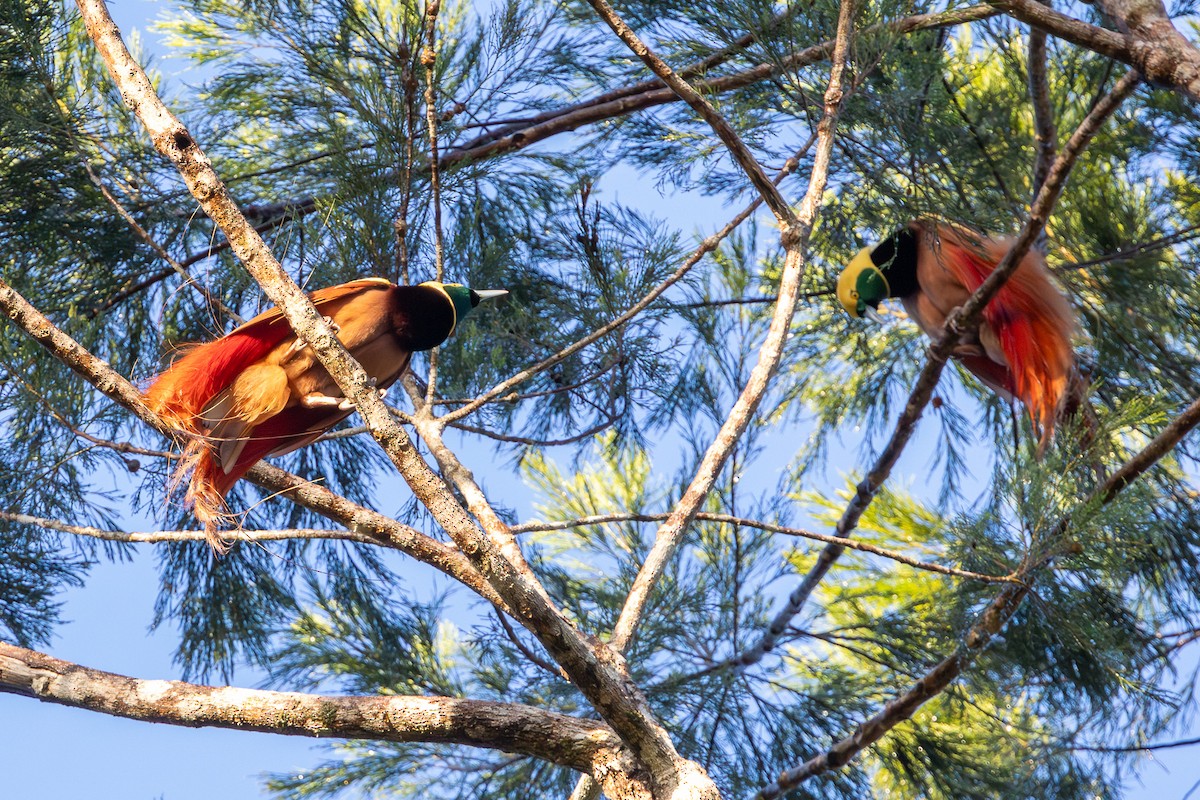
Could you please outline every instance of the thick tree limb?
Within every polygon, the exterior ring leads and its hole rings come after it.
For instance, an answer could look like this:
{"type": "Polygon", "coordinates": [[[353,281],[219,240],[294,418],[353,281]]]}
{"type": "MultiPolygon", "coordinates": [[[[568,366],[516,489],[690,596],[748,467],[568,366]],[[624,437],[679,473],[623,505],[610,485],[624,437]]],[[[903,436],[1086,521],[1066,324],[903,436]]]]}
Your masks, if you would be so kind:
{"type": "MultiPolygon", "coordinates": [[[[377,544],[399,550],[444,572],[503,608],[508,607],[462,553],[408,526],[349,501],[318,485],[263,462],[256,465],[246,477],[254,483],[344,525],[350,530],[375,539],[377,544]]],[[[179,436],[177,432],[145,405],[141,393],[125,378],[89,352],[51,322],[10,286],[0,279],[0,311],[58,359],[112,400],[127,409],[152,428],[169,436],[179,436]]]]}
{"type": "Polygon", "coordinates": [[[1019,20],[1055,36],[1134,67],[1151,82],[1177,90],[1195,100],[1200,100],[1200,51],[1174,28],[1161,4],[1155,0],[1108,0],[1099,4],[1126,30],[1120,33],[1095,26],[1052,10],[1036,0],[992,0],[992,5],[1019,20]]]}
{"type": "Polygon", "coordinates": [[[1131,39],[1129,63],[1141,72],[1150,81],[1173,87],[1200,101],[1200,49],[1177,30],[1160,0],[1099,0],[1099,5],[1131,39]]]}
{"type": "MultiPolygon", "coordinates": [[[[926,363],[913,388],[888,442],[863,480],[857,485],[855,494],[835,527],[838,536],[848,537],[888,477],[911,437],[954,347],[965,333],[977,326],[984,307],[1011,275],[1042,231],[1076,160],[1105,121],[1140,82],[1139,74],[1131,70],[1120,79],[1109,94],[1098,103],[1075,131],[1052,166],[1022,230],[1010,250],[979,288],[966,302],[947,317],[942,339],[930,345],[926,363]]],[[[726,662],[727,667],[742,669],[759,661],[773,649],[779,638],[844,550],[843,545],[831,544],[822,549],[816,562],[776,615],[759,641],[742,653],[726,662]]]]}
{"type": "Polygon", "coordinates": [[[459,744],[526,754],[590,774],[598,761],[612,759],[622,748],[617,737],[604,723],[562,715],[522,704],[423,696],[327,696],[199,685],[177,681],[143,680],[93,669],[0,641],[0,691],[121,717],[190,727],[214,727],[312,737],[459,744]]]}
{"type": "MultiPolygon", "coordinates": [[[[772,784],[761,790],[757,796],[758,800],[774,800],[809,777],[843,766],[901,722],[910,718],[924,703],[941,693],[999,633],[1011,618],[1029,592],[1036,571],[1047,567],[1052,556],[1043,556],[1038,558],[1028,557],[1017,572],[1024,585],[1008,585],[995,597],[963,639],[963,644],[955,653],[942,660],[906,692],[887,703],[880,712],[859,726],[853,734],[839,741],[828,750],[795,769],[786,771],[772,784]]],[[[1105,504],[1167,454],[1192,430],[1200,423],[1200,399],[1196,399],[1142,450],[1124,464],[1081,505],[1086,506],[1095,501],[1105,504]]],[[[1064,520],[1058,524],[1054,535],[1065,534],[1068,523],[1064,520]]]]}
{"type": "Polygon", "coordinates": [[[264,242],[247,222],[198,144],[159,98],[140,65],[129,53],[102,0],[77,0],[89,33],[124,99],[149,132],[156,147],[176,165],[193,195],[230,241],[232,249],[288,321],[300,341],[308,345],[348,399],[354,403],[376,439],[415,494],[522,623],[542,642],[604,719],[608,721],[650,771],[655,790],[668,797],[706,785],[705,796],[717,797],[715,788],[699,767],[681,760],[665,730],[656,721],[644,697],[628,677],[618,656],[603,644],[590,642],[544,595],[544,590],[504,556],[498,545],[480,530],[446,485],[427,465],[377,394],[366,372],[345,350],[330,327],[270,253],[264,242]]]}

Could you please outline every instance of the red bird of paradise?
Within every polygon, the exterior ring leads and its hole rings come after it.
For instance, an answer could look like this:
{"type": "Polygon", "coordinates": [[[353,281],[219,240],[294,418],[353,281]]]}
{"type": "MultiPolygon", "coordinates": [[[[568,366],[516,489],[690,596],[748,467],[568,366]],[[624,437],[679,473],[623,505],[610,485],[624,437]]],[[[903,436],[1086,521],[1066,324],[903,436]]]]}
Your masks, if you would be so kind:
{"type": "MultiPolygon", "coordinates": [[[[1051,438],[1057,420],[1073,411],[1082,393],[1070,339],[1077,323],[1069,302],[1051,280],[1043,258],[1032,250],[984,309],[979,329],[955,348],[954,356],[986,385],[1006,399],[1019,398],[1027,408],[1039,439],[1039,454],[1051,438]]],[[[961,225],[917,219],[880,243],[863,249],[846,265],[836,284],[839,301],[852,316],[879,319],[877,307],[884,298],[898,297],[908,314],[932,340],[940,339],[946,317],[979,287],[1013,245],[1010,239],[992,238],[961,225]]]]}
{"type": "MultiPolygon", "coordinates": [[[[189,347],[144,393],[147,405],[178,429],[192,436],[174,478],[178,483],[191,471],[185,499],[205,529],[210,544],[219,552],[227,549],[219,534],[220,524],[228,518],[224,497],[235,482],[262,458],[291,452],[312,442],[351,413],[353,407],[309,348],[299,341],[278,308],[260,314],[218,340],[189,347]]],[[[372,377],[381,394],[405,372],[413,352],[435,348],[451,335],[459,321],[484,299],[506,294],[503,290],[474,291],[462,285],[431,282],[402,287],[383,279],[367,278],[319,290],[309,297],[334,328],[340,341],[372,377]]]]}

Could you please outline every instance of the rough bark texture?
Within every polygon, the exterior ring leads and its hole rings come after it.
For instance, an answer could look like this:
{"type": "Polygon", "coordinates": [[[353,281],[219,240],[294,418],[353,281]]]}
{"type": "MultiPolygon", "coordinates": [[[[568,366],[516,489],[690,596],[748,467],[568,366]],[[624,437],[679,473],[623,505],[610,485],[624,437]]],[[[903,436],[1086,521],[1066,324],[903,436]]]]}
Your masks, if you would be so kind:
{"type": "Polygon", "coordinates": [[[518,704],[439,697],[326,696],[199,685],[177,681],[143,680],[93,669],[0,642],[0,691],[134,719],[192,727],[222,727],[300,736],[464,744],[531,755],[582,771],[590,771],[598,753],[619,750],[620,742],[607,725],[518,704]]]}
{"type": "Polygon", "coordinates": [[[1020,20],[1060,38],[1132,66],[1153,83],[1176,90],[1196,100],[1200,100],[1200,50],[1176,29],[1159,0],[1103,0],[1098,4],[1123,28],[1120,33],[1095,26],[1052,10],[1037,0],[994,0],[993,5],[1020,20]]]}
{"type": "MultiPolygon", "coordinates": [[[[622,657],[606,645],[583,635],[548,599],[523,566],[506,559],[499,545],[482,532],[443,480],[430,469],[377,394],[363,368],[345,350],[330,327],[279,264],[237,206],[199,145],[159,98],[143,69],[128,51],[102,0],[77,0],[89,33],[124,99],[149,132],[157,149],[174,163],[194,197],[230,241],[232,250],[289,322],[300,341],[308,345],[348,399],[352,400],[374,436],[414,493],[516,616],[542,643],[596,709],[648,769],[657,796],[674,797],[680,787],[699,784],[695,771],[677,754],[667,733],[656,721],[643,694],[629,678],[622,657]]],[[[710,780],[709,789],[696,797],[719,797],[710,780]]]]}
{"type": "Polygon", "coordinates": [[[1200,50],[1173,25],[1163,4],[1158,0],[1099,0],[1098,4],[1130,38],[1129,47],[1129,62],[1152,82],[1177,89],[1200,101],[1200,50]]]}

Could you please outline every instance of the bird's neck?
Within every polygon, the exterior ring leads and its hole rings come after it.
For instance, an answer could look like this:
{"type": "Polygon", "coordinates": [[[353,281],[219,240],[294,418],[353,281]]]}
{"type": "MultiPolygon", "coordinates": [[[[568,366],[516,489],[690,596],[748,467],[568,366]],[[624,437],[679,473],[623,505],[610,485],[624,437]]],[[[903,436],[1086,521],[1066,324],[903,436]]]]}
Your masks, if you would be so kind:
{"type": "Polygon", "coordinates": [[[450,298],[444,292],[428,284],[413,286],[395,286],[391,294],[391,306],[390,313],[392,329],[399,345],[409,351],[427,350],[439,345],[449,337],[455,325],[455,311],[450,298]]]}
{"type": "Polygon", "coordinates": [[[919,251],[918,238],[922,232],[912,227],[905,227],[896,232],[873,251],[871,255],[873,262],[886,277],[890,291],[889,297],[905,297],[915,293],[920,289],[917,279],[917,263],[919,251]]]}

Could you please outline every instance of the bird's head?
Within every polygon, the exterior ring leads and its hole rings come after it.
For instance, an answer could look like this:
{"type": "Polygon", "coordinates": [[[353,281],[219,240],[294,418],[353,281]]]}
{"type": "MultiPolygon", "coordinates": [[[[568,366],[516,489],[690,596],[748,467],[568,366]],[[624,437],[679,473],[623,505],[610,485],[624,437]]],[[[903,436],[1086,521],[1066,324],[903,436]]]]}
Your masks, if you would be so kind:
{"type": "Polygon", "coordinates": [[[848,263],[839,276],[837,284],[837,298],[854,319],[866,316],[876,321],[882,321],[877,312],[879,304],[886,298],[907,295],[910,284],[915,288],[916,252],[917,233],[910,227],[905,227],[879,243],[864,248],[848,263]]]}
{"type": "Polygon", "coordinates": [[[855,318],[860,318],[865,315],[875,319],[878,306],[890,293],[888,282],[881,269],[875,265],[871,258],[873,247],[865,247],[845,267],[837,280],[837,296],[843,307],[855,318]]]}
{"type": "Polygon", "coordinates": [[[454,312],[454,316],[451,328],[451,333],[460,321],[484,300],[494,298],[508,294],[507,290],[475,290],[459,284],[428,281],[419,285],[432,287],[443,293],[449,299],[454,312]]]}

